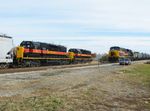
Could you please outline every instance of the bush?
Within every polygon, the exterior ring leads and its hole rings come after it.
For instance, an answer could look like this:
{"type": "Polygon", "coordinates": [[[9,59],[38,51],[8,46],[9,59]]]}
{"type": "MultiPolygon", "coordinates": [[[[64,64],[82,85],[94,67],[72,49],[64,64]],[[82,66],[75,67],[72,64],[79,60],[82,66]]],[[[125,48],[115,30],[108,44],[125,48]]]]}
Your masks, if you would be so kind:
{"type": "Polygon", "coordinates": [[[99,60],[99,62],[108,62],[108,54],[104,54],[104,56],[103,54],[99,60]]]}

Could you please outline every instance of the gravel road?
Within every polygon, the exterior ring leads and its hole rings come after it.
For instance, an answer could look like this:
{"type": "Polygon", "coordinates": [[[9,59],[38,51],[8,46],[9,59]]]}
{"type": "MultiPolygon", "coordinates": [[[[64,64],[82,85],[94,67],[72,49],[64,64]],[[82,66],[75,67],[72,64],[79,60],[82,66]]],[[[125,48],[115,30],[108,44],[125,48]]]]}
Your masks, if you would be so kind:
{"type": "MultiPolygon", "coordinates": [[[[65,103],[65,107],[62,111],[73,109],[77,109],[75,111],[103,111],[139,111],[143,110],[146,111],[150,111],[145,105],[145,98],[150,100],[150,95],[149,90],[143,87],[128,83],[124,79],[124,75],[118,72],[119,70],[125,68],[116,64],[107,64],[98,67],[98,65],[81,67],[77,67],[60,69],[47,69],[39,71],[26,72],[22,72],[10,74],[4,74],[0,75],[0,99],[19,97],[24,98],[35,96],[46,95],[48,94],[55,95],[68,101],[65,103]]],[[[131,66],[126,66],[129,67],[131,66]]]]}

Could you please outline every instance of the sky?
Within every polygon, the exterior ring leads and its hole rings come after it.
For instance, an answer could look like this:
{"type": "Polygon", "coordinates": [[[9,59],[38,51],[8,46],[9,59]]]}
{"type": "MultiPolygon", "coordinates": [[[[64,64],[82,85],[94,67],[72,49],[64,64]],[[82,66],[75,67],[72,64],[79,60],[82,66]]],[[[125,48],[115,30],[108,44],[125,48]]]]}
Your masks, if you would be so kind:
{"type": "Polygon", "coordinates": [[[150,53],[150,13],[149,15],[150,7],[150,0],[0,0],[0,33],[8,35],[13,37],[16,47],[22,40],[40,41],[50,43],[58,44],[67,46],[69,48],[79,48],[88,49],[93,52],[100,53],[106,53],[111,46],[118,46],[128,48],[136,51],[150,53]]]}

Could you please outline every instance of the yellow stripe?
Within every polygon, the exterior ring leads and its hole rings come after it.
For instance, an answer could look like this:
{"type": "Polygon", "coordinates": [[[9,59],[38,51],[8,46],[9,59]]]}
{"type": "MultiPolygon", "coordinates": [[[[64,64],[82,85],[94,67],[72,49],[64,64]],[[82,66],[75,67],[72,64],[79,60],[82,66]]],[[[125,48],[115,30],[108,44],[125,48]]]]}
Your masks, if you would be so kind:
{"type": "Polygon", "coordinates": [[[31,59],[34,60],[32,59],[37,60],[61,60],[59,59],[64,60],[69,60],[69,58],[39,58],[27,57],[22,58],[27,60],[31,59]]]}
{"type": "Polygon", "coordinates": [[[77,60],[88,60],[92,58],[90,58],[74,58],[77,60]]]}

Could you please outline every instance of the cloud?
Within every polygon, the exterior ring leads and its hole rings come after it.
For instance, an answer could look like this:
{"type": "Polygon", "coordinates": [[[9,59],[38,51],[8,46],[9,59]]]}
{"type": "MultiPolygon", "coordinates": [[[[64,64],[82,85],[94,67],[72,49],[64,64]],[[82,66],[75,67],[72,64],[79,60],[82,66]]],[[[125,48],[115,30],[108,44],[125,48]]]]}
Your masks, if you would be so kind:
{"type": "Polygon", "coordinates": [[[59,0],[51,1],[47,0],[43,1],[39,0],[33,0],[29,1],[29,0],[24,1],[14,0],[7,2],[8,0],[4,1],[0,4],[0,10],[2,16],[3,14],[4,18],[4,19],[9,18],[16,18],[15,22],[16,21],[21,21],[26,22],[30,22],[31,21],[35,23],[34,21],[40,21],[40,23],[44,22],[45,23],[55,23],[59,24],[64,23],[77,24],[87,29],[93,29],[98,30],[103,28],[116,30],[127,31],[150,31],[150,16],[148,15],[149,11],[149,5],[150,1],[146,0],[140,1],[131,0],[133,1],[127,0],[121,0],[123,1],[117,0],[85,0],[59,0]],[[26,18],[28,19],[23,19],[26,18]]]}
{"type": "Polygon", "coordinates": [[[0,25],[1,23],[0,32],[4,33],[14,37],[15,44],[19,44],[23,40],[30,40],[47,41],[66,45],[69,47],[81,47],[90,49],[96,52],[106,52],[111,46],[115,45],[119,45],[124,47],[128,47],[134,50],[144,51],[145,52],[150,50],[148,41],[150,36],[150,17],[149,13],[150,7],[149,8],[150,1],[148,0],[103,0],[54,0],[56,1],[46,0],[43,1],[39,0],[27,0],[23,1],[17,0],[7,0],[1,1],[0,8],[0,25]]]}

